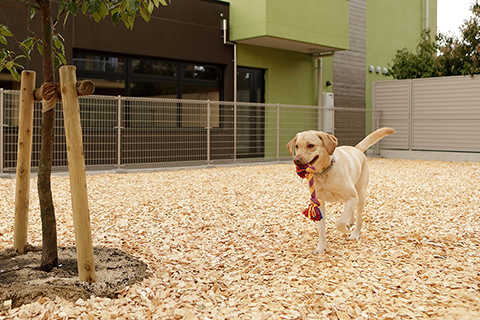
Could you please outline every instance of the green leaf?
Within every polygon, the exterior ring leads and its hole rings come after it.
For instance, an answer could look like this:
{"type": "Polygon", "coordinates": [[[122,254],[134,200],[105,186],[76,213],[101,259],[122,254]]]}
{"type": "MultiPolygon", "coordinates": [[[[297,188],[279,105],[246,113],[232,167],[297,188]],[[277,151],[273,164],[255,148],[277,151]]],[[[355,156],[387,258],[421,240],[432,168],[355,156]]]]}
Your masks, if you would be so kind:
{"type": "Polygon", "coordinates": [[[30,52],[32,48],[34,42],[32,41],[35,40],[31,37],[27,37],[27,39],[26,37],[22,43],[23,46],[30,52]]]}
{"type": "Polygon", "coordinates": [[[122,15],[118,12],[117,12],[113,14],[112,15],[112,23],[115,24],[116,24],[121,21],[121,19],[122,15]]]}
{"type": "Polygon", "coordinates": [[[54,58],[54,69],[56,70],[61,64],[61,63],[60,59],[56,56],[54,58]]]}
{"type": "Polygon", "coordinates": [[[130,6],[133,11],[137,11],[140,7],[141,4],[140,1],[136,0],[130,0],[130,6]]]}
{"type": "Polygon", "coordinates": [[[97,23],[101,21],[102,17],[96,12],[92,14],[92,16],[97,23]]]}
{"type": "Polygon", "coordinates": [[[144,7],[140,7],[140,9],[139,10],[141,15],[145,21],[149,21],[150,19],[150,14],[144,7]]]}
{"type": "Polygon", "coordinates": [[[60,14],[63,10],[63,9],[65,6],[65,0],[61,0],[59,4],[59,10],[58,8],[59,16],[60,14]]]}
{"type": "Polygon", "coordinates": [[[76,15],[78,11],[78,6],[77,2],[75,2],[71,1],[73,2],[68,2],[65,6],[65,7],[68,11],[74,15],[76,15]]]}
{"type": "Polygon", "coordinates": [[[164,0],[159,0],[163,6],[167,6],[167,2],[164,0]]]}
{"type": "Polygon", "coordinates": [[[0,42],[5,45],[8,45],[8,42],[6,38],[2,35],[0,35],[0,42]]]}
{"type": "Polygon", "coordinates": [[[38,11],[36,8],[32,8],[30,12],[30,20],[32,20],[34,18],[38,11]]]}
{"type": "Polygon", "coordinates": [[[57,38],[55,41],[54,39],[54,44],[57,49],[61,49],[63,46],[62,42],[57,38]]]}
{"type": "Polygon", "coordinates": [[[37,49],[41,56],[42,54],[43,56],[43,45],[39,44],[37,44],[37,49]]]}
{"type": "Polygon", "coordinates": [[[93,15],[95,12],[96,14],[99,9],[101,4],[101,1],[99,0],[88,0],[88,9],[89,13],[93,15]]]}
{"type": "Polygon", "coordinates": [[[131,14],[127,13],[124,13],[121,18],[127,28],[132,29],[133,29],[135,17],[135,13],[133,11],[131,14]]]}
{"type": "Polygon", "coordinates": [[[67,63],[67,61],[64,54],[57,54],[57,55],[59,58],[62,64],[66,65],[67,63]]]}
{"type": "Polygon", "coordinates": [[[154,3],[151,1],[149,1],[147,9],[150,14],[153,12],[154,8],[154,3]]]}
{"type": "Polygon", "coordinates": [[[102,19],[106,17],[108,13],[108,9],[105,3],[103,2],[101,2],[100,9],[99,7],[98,13],[102,19]]]}
{"type": "Polygon", "coordinates": [[[87,2],[84,2],[84,3],[81,8],[83,14],[86,14],[88,7],[87,2]]]}
{"type": "Polygon", "coordinates": [[[9,70],[11,74],[18,83],[20,80],[20,76],[18,72],[15,68],[13,68],[9,69],[9,70]]]}
{"type": "Polygon", "coordinates": [[[8,37],[12,37],[12,34],[7,26],[3,25],[0,25],[0,35],[2,35],[8,37]]]}

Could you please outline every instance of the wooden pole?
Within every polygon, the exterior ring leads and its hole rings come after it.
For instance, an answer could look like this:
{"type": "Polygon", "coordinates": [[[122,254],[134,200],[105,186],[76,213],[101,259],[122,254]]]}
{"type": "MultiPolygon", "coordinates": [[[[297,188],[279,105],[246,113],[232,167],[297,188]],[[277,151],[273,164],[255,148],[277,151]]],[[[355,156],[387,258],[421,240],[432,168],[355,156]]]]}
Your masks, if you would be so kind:
{"type": "Polygon", "coordinates": [[[95,282],[96,278],[95,272],[91,231],[88,202],[84,155],[78,96],[76,88],[76,81],[75,66],[62,66],[59,71],[64,115],[64,123],[67,146],[67,156],[68,160],[73,214],[77,256],[78,269],[80,281],[95,282]]]}
{"type": "Polygon", "coordinates": [[[24,70],[21,75],[20,107],[17,161],[16,176],[15,211],[14,236],[14,247],[21,254],[25,253],[25,246],[27,242],[28,220],[29,199],[30,179],[32,140],[33,120],[34,100],[33,93],[35,89],[35,83],[36,73],[32,71],[24,70]]]}

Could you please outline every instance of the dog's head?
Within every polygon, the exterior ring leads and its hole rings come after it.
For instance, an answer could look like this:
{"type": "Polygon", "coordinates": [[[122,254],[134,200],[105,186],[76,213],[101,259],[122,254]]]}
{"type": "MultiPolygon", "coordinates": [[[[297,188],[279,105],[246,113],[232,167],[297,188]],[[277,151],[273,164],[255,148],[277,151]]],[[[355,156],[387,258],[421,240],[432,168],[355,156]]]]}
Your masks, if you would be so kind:
{"type": "Polygon", "coordinates": [[[329,156],[333,154],[337,146],[338,142],[336,137],[324,132],[311,130],[299,133],[287,144],[287,148],[291,156],[295,155],[293,162],[298,166],[309,164],[315,166],[315,163],[322,159],[322,162],[331,161],[329,156]]]}

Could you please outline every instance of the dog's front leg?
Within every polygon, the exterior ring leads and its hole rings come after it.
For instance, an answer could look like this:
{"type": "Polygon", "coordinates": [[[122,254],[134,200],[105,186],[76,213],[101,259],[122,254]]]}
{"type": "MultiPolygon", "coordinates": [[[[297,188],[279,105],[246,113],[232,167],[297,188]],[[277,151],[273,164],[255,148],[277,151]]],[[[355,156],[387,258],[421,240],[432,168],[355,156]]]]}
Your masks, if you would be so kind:
{"type": "Polygon", "coordinates": [[[348,233],[350,230],[349,228],[352,224],[353,216],[356,205],[357,207],[358,198],[356,197],[350,197],[346,202],[345,208],[340,217],[337,221],[336,224],[336,228],[340,231],[344,233],[348,233]]]}
{"type": "Polygon", "coordinates": [[[322,201],[320,208],[322,215],[322,219],[318,221],[317,222],[317,226],[319,237],[319,239],[317,247],[312,253],[315,255],[322,254],[324,254],[326,250],[326,222],[325,224],[326,218],[326,213],[325,202],[322,201]]]}

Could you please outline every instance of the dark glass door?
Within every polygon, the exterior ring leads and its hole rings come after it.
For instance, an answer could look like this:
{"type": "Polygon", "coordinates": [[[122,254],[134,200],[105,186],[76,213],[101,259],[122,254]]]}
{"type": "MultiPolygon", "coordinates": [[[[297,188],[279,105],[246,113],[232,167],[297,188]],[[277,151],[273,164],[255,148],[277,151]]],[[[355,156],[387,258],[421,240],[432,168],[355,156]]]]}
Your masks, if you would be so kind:
{"type": "MultiPolygon", "coordinates": [[[[237,107],[237,158],[251,158],[264,157],[265,153],[265,107],[250,105],[242,105],[237,107]]],[[[237,101],[242,102],[265,103],[265,70],[252,68],[238,67],[237,72],[237,101]]]]}

